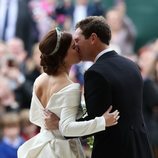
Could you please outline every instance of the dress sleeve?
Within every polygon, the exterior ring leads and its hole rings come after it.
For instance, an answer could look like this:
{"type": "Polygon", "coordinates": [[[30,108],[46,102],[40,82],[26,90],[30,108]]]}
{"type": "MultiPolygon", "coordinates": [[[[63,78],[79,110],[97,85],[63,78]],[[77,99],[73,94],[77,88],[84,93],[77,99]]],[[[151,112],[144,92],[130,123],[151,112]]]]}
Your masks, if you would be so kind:
{"type": "Polygon", "coordinates": [[[76,116],[78,111],[78,106],[80,102],[79,98],[77,97],[81,94],[73,92],[71,95],[65,95],[65,97],[63,100],[63,104],[65,104],[65,106],[63,106],[61,111],[59,125],[59,129],[63,136],[72,137],[89,135],[97,132],[105,130],[105,120],[103,116],[97,117],[88,121],[81,121],[77,122],[76,120],[76,116]]]}

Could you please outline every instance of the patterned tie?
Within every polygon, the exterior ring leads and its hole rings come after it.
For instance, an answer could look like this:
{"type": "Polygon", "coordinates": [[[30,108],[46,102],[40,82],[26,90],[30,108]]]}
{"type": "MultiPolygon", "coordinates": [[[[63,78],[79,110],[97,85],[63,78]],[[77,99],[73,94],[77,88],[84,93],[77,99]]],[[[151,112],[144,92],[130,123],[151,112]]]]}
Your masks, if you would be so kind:
{"type": "Polygon", "coordinates": [[[4,24],[3,29],[2,40],[5,41],[6,41],[6,32],[8,24],[8,16],[9,10],[9,6],[10,2],[9,4],[10,0],[7,0],[6,7],[6,11],[4,24]]]}

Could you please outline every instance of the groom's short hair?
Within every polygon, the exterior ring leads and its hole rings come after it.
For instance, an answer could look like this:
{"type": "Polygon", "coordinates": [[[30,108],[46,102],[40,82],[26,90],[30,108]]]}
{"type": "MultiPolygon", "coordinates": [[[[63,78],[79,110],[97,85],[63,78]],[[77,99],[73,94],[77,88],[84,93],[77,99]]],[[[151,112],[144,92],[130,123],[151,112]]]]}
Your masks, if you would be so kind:
{"type": "Polygon", "coordinates": [[[90,16],[80,21],[76,24],[76,29],[79,28],[82,30],[82,34],[84,35],[86,39],[90,37],[92,33],[96,33],[96,34],[100,39],[102,42],[108,45],[109,45],[111,38],[111,31],[110,27],[107,23],[105,18],[102,16],[90,16]]]}

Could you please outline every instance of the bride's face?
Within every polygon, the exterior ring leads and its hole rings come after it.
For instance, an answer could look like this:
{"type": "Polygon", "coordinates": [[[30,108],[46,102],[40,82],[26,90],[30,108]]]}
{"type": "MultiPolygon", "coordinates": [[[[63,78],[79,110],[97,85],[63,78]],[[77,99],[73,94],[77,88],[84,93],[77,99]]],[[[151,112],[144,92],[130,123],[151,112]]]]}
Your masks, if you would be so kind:
{"type": "Polygon", "coordinates": [[[64,60],[65,64],[71,66],[74,64],[76,64],[80,62],[81,60],[80,55],[79,57],[78,49],[75,44],[74,40],[72,40],[71,44],[67,52],[67,54],[64,60]]]}

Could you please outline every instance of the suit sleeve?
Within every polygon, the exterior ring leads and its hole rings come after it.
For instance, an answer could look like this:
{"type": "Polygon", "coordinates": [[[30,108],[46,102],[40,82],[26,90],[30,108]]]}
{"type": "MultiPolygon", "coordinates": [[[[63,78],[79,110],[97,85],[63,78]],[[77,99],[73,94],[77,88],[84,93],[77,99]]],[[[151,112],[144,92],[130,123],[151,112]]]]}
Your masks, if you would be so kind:
{"type": "Polygon", "coordinates": [[[100,116],[107,110],[110,105],[112,105],[112,94],[110,82],[105,79],[100,73],[93,71],[87,71],[85,75],[85,99],[88,116],[87,115],[86,120],[92,119],[96,117],[96,116],[100,116]]]}

